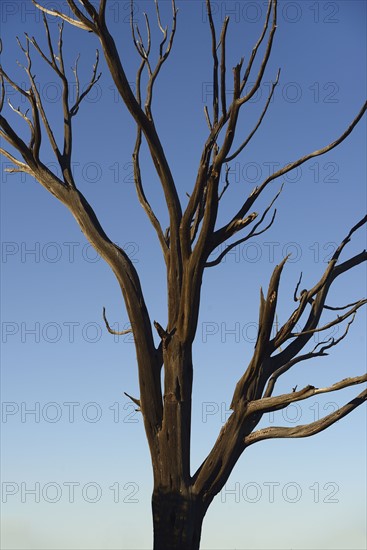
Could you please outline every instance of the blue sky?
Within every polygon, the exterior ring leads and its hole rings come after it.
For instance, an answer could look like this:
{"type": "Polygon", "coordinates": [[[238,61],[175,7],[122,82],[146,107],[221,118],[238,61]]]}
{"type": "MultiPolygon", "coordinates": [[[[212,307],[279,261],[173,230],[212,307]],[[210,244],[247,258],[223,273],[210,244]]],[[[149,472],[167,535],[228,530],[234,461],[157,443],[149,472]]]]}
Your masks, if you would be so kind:
{"type": "MultiPolygon", "coordinates": [[[[4,549],[138,549],[151,547],[150,497],[152,477],[142,421],[122,392],[138,395],[134,347],[129,336],[118,339],[106,333],[101,313],[105,305],[111,325],[122,330],[128,321],[117,283],[108,267],[95,255],[67,210],[31,178],[1,173],[2,240],[2,545],[4,549]]],[[[306,288],[319,279],[333,250],[354,223],[364,215],[366,203],[365,120],[339,148],[302,166],[298,173],[273,182],[258,207],[266,206],[285,180],[285,186],[277,204],[278,216],[270,231],[234,250],[220,266],[208,270],[203,287],[201,312],[194,352],[195,368],[192,467],[194,471],[210,449],[226,416],[234,386],[247,364],[254,346],[260,284],[266,287],[273,268],[289,251],[293,253],[284,271],[278,315],[281,323],[293,306],[293,289],[302,270],[306,288]]],[[[366,412],[362,406],[345,419],[312,439],[268,441],[252,446],[240,459],[225,490],[213,503],[204,522],[202,545],[203,549],[363,549],[366,544],[366,412]]],[[[338,138],[360,109],[366,93],[366,5],[364,1],[328,1],[279,2],[278,32],[262,88],[241,116],[238,133],[245,137],[258,117],[271,82],[281,66],[281,80],[265,122],[247,150],[231,167],[231,184],[222,202],[219,222],[227,220],[241,199],[269,174],[270,166],[283,165],[338,138]]],[[[138,270],[152,318],[165,325],[165,279],[159,246],[134,193],[131,158],[135,128],[117,96],[102,58],[102,77],[75,119],[74,173],[77,183],[95,209],[108,235],[128,251],[138,270]]],[[[157,82],[153,111],[183,204],[192,187],[207,129],[202,108],[210,101],[211,60],[209,31],[202,1],[179,1],[178,29],[173,52],[157,82]]],[[[322,386],[364,372],[366,315],[360,311],[347,339],[327,358],[297,367],[280,382],[278,392],[287,392],[294,384],[322,386]]],[[[229,12],[228,73],[243,54],[246,60],[262,27],[266,2],[213,2],[214,20],[218,27],[229,12]]],[[[14,37],[26,31],[44,43],[43,25],[28,0],[1,2],[4,68],[20,83],[26,80],[15,60],[22,58],[14,37]]],[[[306,423],[341,406],[360,390],[356,388],[304,402],[268,419],[269,425],[306,423]]],[[[131,82],[138,62],[131,43],[127,1],[109,1],[108,16],[131,82]]],[[[80,51],[80,79],[88,79],[98,43],[93,35],[65,26],[65,61],[69,68],[80,51]]],[[[34,55],[34,69],[49,116],[60,140],[59,84],[34,55]]],[[[365,296],[365,271],[360,267],[339,282],[330,298],[337,306],[365,296]]],[[[145,157],[142,166],[147,195],[164,225],[168,219],[151,162],[145,157]]],[[[361,230],[345,250],[344,259],[367,246],[361,230]]],[[[142,26],[144,10],[154,16],[152,2],[136,2],[135,18],[142,26]]],[[[169,2],[162,1],[162,20],[169,22],[169,2]]],[[[43,152],[44,162],[55,162],[46,146],[43,152]]],[[[54,0],[46,5],[64,9],[66,2],[54,0]]],[[[9,115],[18,129],[22,124],[9,115]]]]}

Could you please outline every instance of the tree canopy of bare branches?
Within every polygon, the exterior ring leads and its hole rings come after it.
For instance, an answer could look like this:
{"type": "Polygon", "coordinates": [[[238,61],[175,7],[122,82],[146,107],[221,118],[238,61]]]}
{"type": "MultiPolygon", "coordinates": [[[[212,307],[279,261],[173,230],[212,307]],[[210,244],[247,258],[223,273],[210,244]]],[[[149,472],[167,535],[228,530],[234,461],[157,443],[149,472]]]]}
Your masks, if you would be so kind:
{"type": "MultiPolygon", "coordinates": [[[[307,437],[322,431],[366,401],[366,389],[338,410],[304,426],[256,428],[264,414],[323,393],[331,392],[367,382],[367,374],[355,375],[320,389],[310,385],[286,394],[274,394],[278,379],[298,363],[325,356],[346,337],[358,312],[367,299],[337,306],[328,303],[329,292],[337,278],[342,278],[367,259],[366,251],[341,259],[355,233],[366,225],[367,216],[355,223],[337,247],[320,279],[309,283],[309,288],[300,292],[301,276],[293,292],[294,307],[292,313],[273,334],[281,277],[287,265],[287,257],[274,268],[267,290],[260,289],[258,331],[252,358],[235,386],[230,406],[232,413],[223,426],[209,454],[195,472],[190,471],[190,443],[193,375],[192,347],[197,331],[202,281],[205,270],[218,265],[232,248],[267,231],[276,220],[275,204],[283,188],[274,192],[273,197],[261,212],[256,211],[258,200],[275,181],[311,159],[326,154],[344,141],[363,117],[367,107],[366,102],[349,122],[344,132],[329,143],[294,160],[265,178],[241,203],[225,224],[217,225],[220,202],[229,185],[229,165],[242,153],[261,126],[280,78],[280,68],[274,76],[269,94],[258,120],[247,136],[241,136],[239,146],[234,146],[241,131],[238,124],[239,114],[261,86],[270,56],[277,27],[277,0],[269,0],[264,25],[247,61],[241,58],[232,70],[232,94],[228,92],[228,68],[226,60],[226,40],[231,18],[226,17],[220,29],[215,27],[210,0],[206,4],[211,40],[213,100],[204,110],[208,128],[194,184],[185,207],[181,200],[155,121],[152,105],[156,81],[174,46],[178,15],[175,0],[171,0],[171,20],[169,28],[163,25],[158,0],[154,2],[155,22],[161,34],[158,55],[152,56],[151,19],[145,14],[145,30],[135,25],[132,16],[130,32],[139,61],[134,90],[128,80],[121,55],[106,21],[106,1],[66,0],[72,16],[48,7],[41,1],[32,2],[43,14],[47,48],[42,48],[36,38],[26,35],[18,40],[28,84],[26,91],[11,77],[11,72],[1,67],[1,134],[4,144],[0,151],[13,165],[9,172],[24,172],[31,175],[69,209],[87,239],[112,269],[122,291],[135,342],[140,391],[139,398],[129,396],[141,411],[151,456],[154,477],[153,508],[155,550],[199,548],[202,522],[209,505],[224,486],[234,466],[246,448],[263,439],[307,437]],[[83,102],[100,78],[98,49],[88,85],[81,87],[77,59],[73,68],[76,97],[72,102],[63,49],[64,25],[71,25],[96,36],[118,93],[137,126],[132,158],[137,196],[158,238],[166,267],[168,304],[167,323],[164,327],[150,317],[136,268],[126,253],[108,237],[91,205],[79,189],[72,170],[73,126],[83,102]],[[35,54],[40,56],[62,86],[63,140],[57,139],[35,81],[31,60],[35,54]],[[146,195],[140,165],[141,145],[147,145],[163,193],[169,220],[167,229],[163,228],[146,195]],[[22,137],[11,120],[5,117],[5,83],[23,97],[28,107],[23,111],[8,100],[10,109],[23,120],[28,132],[28,138],[22,137]],[[308,347],[314,334],[336,325],[344,326],[341,337],[322,340],[312,349],[308,347]],[[50,145],[63,176],[57,176],[42,159],[42,145],[45,140],[50,145]],[[49,17],[59,19],[58,41],[54,42],[48,21],[49,17]],[[322,315],[326,309],[333,312],[333,320],[324,323],[322,315]],[[155,329],[161,340],[157,347],[154,342],[155,329]],[[221,252],[213,259],[213,252],[225,244],[221,252]],[[220,184],[223,173],[226,183],[222,190],[220,184]]],[[[103,316],[108,332],[124,335],[111,329],[104,309],[103,316]]]]}

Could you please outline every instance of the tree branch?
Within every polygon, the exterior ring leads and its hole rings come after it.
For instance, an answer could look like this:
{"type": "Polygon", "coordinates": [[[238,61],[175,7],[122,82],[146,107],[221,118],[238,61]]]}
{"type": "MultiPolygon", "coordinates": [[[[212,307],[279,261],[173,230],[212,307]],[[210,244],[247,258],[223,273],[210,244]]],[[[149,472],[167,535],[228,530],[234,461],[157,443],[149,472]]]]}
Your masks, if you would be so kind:
{"type": "MultiPolygon", "coordinates": [[[[147,199],[143,187],[141,174],[139,157],[142,140],[142,132],[140,127],[138,125],[135,146],[133,154],[134,180],[139,201],[147,215],[152,225],[156,231],[164,256],[166,263],[168,262],[168,241],[164,235],[160,224],[152,209],[150,204],[147,199]]],[[[144,56],[138,70],[136,76],[136,98],[140,106],[141,104],[141,79],[144,66],[149,63],[148,57],[145,60],[144,56]]],[[[150,31],[148,37],[148,56],[150,50],[150,31]]],[[[132,13],[131,16],[131,26],[133,37],[134,39],[134,34],[132,18],[132,13]]]]}
{"type": "Polygon", "coordinates": [[[139,407],[139,411],[141,407],[140,400],[138,399],[133,397],[126,392],[123,393],[135,404],[139,407]]]}
{"type": "Polygon", "coordinates": [[[141,204],[157,234],[166,262],[168,261],[168,252],[169,250],[167,241],[164,235],[159,221],[155,215],[145,195],[142,182],[139,159],[139,155],[141,143],[141,131],[138,127],[136,141],[133,156],[134,176],[134,180],[136,189],[140,204],[141,204]]]}
{"type": "Polygon", "coordinates": [[[258,331],[257,339],[253,356],[249,365],[245,372],[236,385],[230,407],[232,410],[236,410],[242,403],[254,400],[261,396],[267,376],[267,371],[266,367],[268,359],[272,350],[269,345],[270,337],[275,315],[278,296],[278,290],[281,274],[288,257],[288,255],[280,264],[275,267],[269,284],[266,300],[260,288],[260,301],[258,331]]]}
{"type": "Polygon", "coordinates": [[[271,90],[264,108],[259,118],[257,123],[252,131],[236,151],[225,159],[224,162],[230,162],[240,154],[248,144],[260,126],[265,116],[269,106],[274,93],[275,89],[278,84],[280,75],[280,69],[279,69],[275,80],[272,84],[271,90]]]}
{"type": "Polygon", "coordinates": [[[304,156],[280,169],[268,177],[247,199],[237,213],[227,225],[215,232],[215,239],[223,243],[223,236],[229,224],[235,220],[243,217],[248,213],[255,201],[271,181],[285,174],[301,165],[312,158],[320,156],[332,150],[346,139],[361,119],[366,111],[367,107],[367,101],[365,103],[357,115],[344,133],[333,142],[326,146],[309,154],[304,156]]]}
{"type": "Polygon", "coordinates": [[[82,93],[80,95],[80,87],[78,74],[77,70],[78,64],[78,57],[75,63],[75,66],[73,70],[75,76],[76,88],[77,93],[76,98],[74,105],[70,109],[70,116],[72,117],[76,115],[79,109],[79,107],[84,98],[87,96],[93,87],[98,81],[100,78],[102,73],[96,74],[97,72],[99,60],[99,52],[97,48],[96,53],[96,61],[94,65],[93,64],[92,74],[91,78],[88,84],[82,93]]]}
{"type": "Polygon", "coordinates": [[[220,38],[221,50],[221,63],[220,67],[221,75],[221,98],[222,114],[225,118],[227,113],[226,102],[226,36],[229,20],[228,15],[224,20],[223,24],[220,38]]]}
{"type": "MultiPolygon", "coordinates": [[[[32,175],[32,171],[27,164],[25,164],[20,161],[3,148],[0,148],[0,153],[13,163],[17,168],[18,169],[12,168],[6,168],[5,171],[10,173],[15,172],[19,172],[19,171],[31,174],[32,175]]],[[[0,131],[0,136],[5,137],[4,133],[0,131]]]]}
{"type": "Polygon", "coordinates": [[[273,427],[261,429],[248,435],[244,439],[244,443],[246,447],[256,442],[267,439],[276,438],[298,438],[312,436],[322,431],[350,413],[356,408],[362,404],[367,400],[367,390],[363,390],[358,396],[336,411],[318,420],[306,425],[300,425],[292,428],[280,427],[273,427]]]}
{"type": "MultiPolygon", "coordinates": [[[[284,364],[297,354],[309,340],[316,329],[325,305],[325,301],[330,287],[334,280],[340,275],[367,260],[367,252],[365,251],[338,265],[337,262],[344,248],[350,240],[354,232],[367,223],[367,215],[353,227],[342,241],[334,253],[321,279],[308,291],[306,290],[302,291],[299,301],[299,305],[286,322],[277,333],[271,342],[271,347],[275,350],[279,348],[287,339],[295,337],[295,340],[279,354],[272,358],[271,362],[275,365],[274,371],[279,367],[279,363],[284,364]],[[293,334],[293,329],[301,317],[305,310],[307,304],[311,304],[311,309],[306,322],[302,330],[299,334],[293,334]]],[[[329,326],[337,324],[351,315],[360,307],[366,303],[366,300],[359,300],[353,304],[353,307],[344,315],[333,321],[329,326]]],[[[295,295],[300,282],[299,280],[295,293],[295,295]]]]}
{"type": "MultiPolygon", "coordinates": [[[[271,11],[273,4],[272,0],[268,0],[268,6],[265,20],[261,35],[260,36],[251,53],[249,60],[241,85],[241,92],[242,92],[249,78],[254,61],[255,61],[258,50],[264,38],[268,28],[270,19],[271,11]]],[[[276,0],[274,3],[276,9],[276,0]]]]}
{"type": "Polygon", "coordinates": [[[251,90],[243,97],[239,101],[240,106],[250,100],[260,87],[262,80],[270,55],[276,30],[277,26],[277,0],[269,0],[268,12],[263,32],[258,43],[255,47],[255,53],[254,58],[251,58],[248,66],[248,72],[246,71],[241,87],[241,94],[244,88],[251,70],[252,64],[256,56],[257,50],[265,35],[269,23],[271,7],[273,11],[273,17],[267,45],[256,80],[251,90]]]}
{"type": "Polygon", "coordinates": [[[337,316],[337,318],[319,328],[310,329],[295,333],[291,334],[290,337],[296,337],[308,334],[311,335],[315,333],[320,332],[339,324],[346,319],[357,312],[358,309],[367,303],[367,299],[364,299],[357,302],[355,306],[348,311],[348,312],[341,316],[337,316]]]}
{"type": "Polygon", "coordinates": [[[69,6],[72,8],[73,12],[77,11],[77,17],[81,20],[76,20],[57,10],[48,9],[43,6],[34,0],[32,0],[33,4],[39,9],[43,12],[47,14],[55,17],[59,17],[63,20],[71,24],[72,25],[87,31],[93,31],[94,27],[93,23],[89,21],[86,17],[83,16],[82,12],[76,8],[75,4],[69,0],[67,0],[69,6]]]}
{"type": "Polygon", "coordinates": [[[218,122],[219,102],[218,66],[219,65],[217,53],[217,44],[215,26],[213,20],[211,8],[211,0],[206,0],[207,13],[208,17],[211,35],[212,52],[213,64],[213,126],[216,126],[218,122]]]}
{"type": "Polygon", "coordinates": [[[295,357],[280,367],[270,376],[267,387],[264,393],[263,397],[266,398],[271,396],[276,382],[279,377],[280,376],[292,368],[296,364],[303,361],[313,358],[320,357],[329,355],[325,351],[335,346],[343,340],[346,336],[352,323],[354,322],[355,317],[355,313],[350,321],[349,321],[343,334],[336,340],[332,337],[326,341],[318,342],[312,351],[302,355],[295,357]],[[316,351],[319,346],[321,346],[320,350],[316,351]]]}
{"type": "Polygon", "coordinates": [[[27,65],[24,69],[28,77],[31,86],[31,90],[35,100],[36,110],[39,112],[48,136],[49,141],[56,157],[59,163],[61,162],[61,154],[57,144],[52,130],[47,117],[40,95],[34,80],[34,76],[31,72],[32,66],[32,62],[29,50],[29,46],[30,40],[26,34],[26,45],[27,46],[23,47],[18,37],[17,40],[20,48],[23,52],[27,60],[27,65]]]}
{"type": "Polygon", "coordinates": [[[104,306],[103,309],[103,318],[108,332],[114,335],[125,335],[129,333],[132,333],[133,331],[131,328],[126,330],[120,331],[116,331],[112,329],[111,328],[106,317],[105,308],[104,306]]]}
{"type": "Polygon", "coordinates": [[[248,404],[246,414],[250,415],[256,413],[263,413],[280,410],[287,407],[291,403],[307,399],[316,395],[327,393],[335,391],[358,384],[360,384],[367,381],[367,374],[363,375],[344,379],[328,387],[322,388],[316,388],[313,386],[309,385],[302,389],[302,390],[280,395],[275,397],[264,397],[258,400],[255,400],[248,404]]]}
{"type": "MultiPolygon", "coordinates": [[[[261,225],[272,206],[279,196],[283,188],[283,184],[279,191],[265,210],[262,215],[258,222],[254,225],[251,231],[244,237],[239,239],[227,246],[222,252],[214,261],[206,262],[205,267],[212,267],[219,264],[228,252],[238,245],[256,236],[258,236],[267,231],[272,225],[275,219],[276,214],[277,210],[275,208],[271,219],[267,226],[265,226],[261,231],[256,231],[259,226],[261,225]]],[[[209,249],[214,250],[220,243],[217,244],[214,242],[209,249]]],[[[257,218],[257,213],[253,213],[252,215],[253,217],[251,221],[257,218]]],[[[239,230],[243,229],[239,226],[234,225],[233,228],[239,227],[239,230]]],[[[224,192],[226,188],[222,191],[224,192]]]]}

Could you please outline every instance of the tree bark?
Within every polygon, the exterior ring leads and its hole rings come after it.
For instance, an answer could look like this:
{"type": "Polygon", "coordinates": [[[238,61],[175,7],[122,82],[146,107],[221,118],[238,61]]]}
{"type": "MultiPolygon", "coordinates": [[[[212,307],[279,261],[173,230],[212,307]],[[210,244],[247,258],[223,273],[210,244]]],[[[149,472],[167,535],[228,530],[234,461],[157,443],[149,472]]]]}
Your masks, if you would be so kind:
{"type": "Polygon", "coordinates": [[[196,496],[188,494],[184,495],[179,492],[170,492],[154,491],[152,498],[153,521],[154,533],[154,541],[153,550],[199,550],[201,534],[202,524],[206,509],[201,501],[196,496]]]}

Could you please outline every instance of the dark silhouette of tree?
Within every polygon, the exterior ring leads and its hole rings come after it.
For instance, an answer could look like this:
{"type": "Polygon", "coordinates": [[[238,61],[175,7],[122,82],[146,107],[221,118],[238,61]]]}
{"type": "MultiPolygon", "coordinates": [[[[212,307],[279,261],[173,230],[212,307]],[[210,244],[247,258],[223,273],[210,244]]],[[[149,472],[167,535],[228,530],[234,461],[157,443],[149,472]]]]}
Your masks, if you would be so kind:
{"type": "MultiPolygon", "coordinates": [[[[266,412],[282,410],[291,403],[365,382],[367,375],[347,378],[322,389],[310,385],[283,395],[273,395],[277,379],[298,363],[317,357],[322,357],[346,337],[357,312],[366,299],[338,307],[327,304],[328,293],[334,282],[367,259],[367,252],[363,251],[341,262],[340,256],[353,236],[367,221],[366,216],[351,228],[333,254],[321,278],[308,289],[300,290],[301,276],[293,293],[295,305],[291,316],[273,334],[281,275],[288,257],[274,268],[266,293],[260,290],[258,333],[252,358],[236,385],[230,406],[232,413],[223,426],[213,447],[196,472],[190,472],[191,405],[193,376],[192,347],[197,329],[203,271],[217,265],[233,247],[265,232],[274,223],[276,211],[269,215],[280,190],[260,215],[253,210],[254,204],[270,183],[311,159],[327,153],[344,141],[361,119],[366,110],[366,103],[345,131],[335,141],[292,162],[271,174],[244,199],[227,223],[218,228],[217,218],[220,201],[229,184],[229,164],[243,151],[262,123],[279,80],[280,70],[276,76],[262,112],[252,131],[237,149],[233,148],[240,111],[259,89],[268,63],[277,26],[277,0],[269,0],[264,26],[246,65],[243,59],[233,68],[233,93],[227,92],[226,39],[230,19],[226,16],[219,34],[214,24],[210,0],[206,0],[208,20],[210,29],[213,73],[213,102],[210,110],[205,108],[208,131],[194,185],[184,209],[154,121],[152,102],[156,80],[173,47],[177,20],[177,7],[172,0],[172,20],[170,30],[162,25],[158,1],[155,1],[155,17],[162,36],[156,63],[151,60],[151,30],[149,18],[145,14],[146,34],[131,22],[132,38],[140,60],[134,92],[128,81],[120,55],[105,19],[107,0],[99,0],[98,7],[88,0],[67,0],[72,16],[45,7],[33,0],[34,4],[42,11],[47,41],[47,49],[42,49],[36,39],[27,35],[19,45],[24,55],[29,87],[26,91],[1,67],[1,110],[5,100],[5,83],[25,98],[29,108],[24,112],[8,102],[13,111],[23,119],[31,133],[28,144],[1,114],[1,137],[11,148],[1,149],[2,154],[14,164],[9,172],[24,172],[32,176],[70,210],[88,240],[111,267],[121,288],[135,341],[140,391],[139,398],[130,397],[141,410],[150,451],[154,477],[152,500],[155,550],[194,550],[199,548],[202,522],[209,505],[223,487],[240,456],[249,446],[264,439],[307,437],[322,431],[352,411],[366,400],[367,391],[362,392],[338,410],[306,425],[255,429],[266,412]],[[77,187],[72,170],[73,123],[83,101],[98,81],[98,52],[89,83],[82,91],[79,80],[77,62],[73,70],[77,91],[74,103],[70,99],[70,84],[66,73],[63,52],[63,22],[95,34],[99,41],[116,89],[136,123],[136,135],[133,155],[134,177],[137,195],[158,237],[166,267],[168,296],[168,322],[165,328],[150,318],[136,269],[126,253],[109,239],[90,204],[77,187]],[[32,53],[35,49],[62,84],[63,142],[59,143],[54,134],[32,71],[32,53]],[[147,145],[163,191],[169,219],[169,227],[164,231],[145,194],[139,159],[143,139],[147,145]],[[304,350],[314,334],[345,322],[342,336],[321,341],[309,351],[304,350]],[[63,175],[59,177],[41,161],[42,140],[49,141],[63,175]],[[61,19],[58,44],[54,45],[45,14],[61,19]],[[333,320],[326,323],[320,320],[325,309],[336,312],[333,320]],[[255,61],[260,61],[253,85],[248,85],[255,61]],[[208,259],[217,248],[228,242],[215,259],[208,259]],[[158,333],[161,342],[157,348],[154,342],[154,328],[158,333]],[[220,176],[225,173],[225,188],[220,189],[220,176]],[[259,59],[262,44],[265,53],[259,59]]],[[[112,330],[103,310],[107,330],[112,330]]]]}

